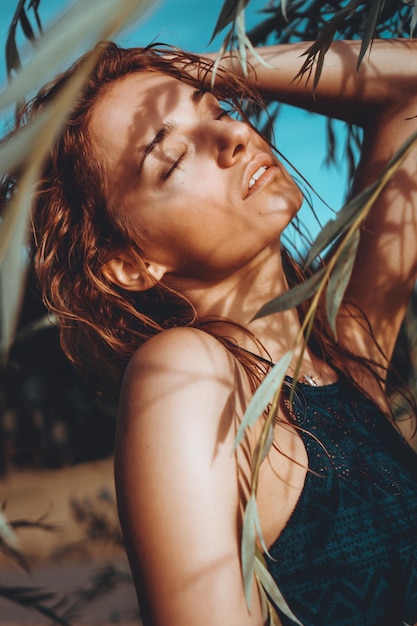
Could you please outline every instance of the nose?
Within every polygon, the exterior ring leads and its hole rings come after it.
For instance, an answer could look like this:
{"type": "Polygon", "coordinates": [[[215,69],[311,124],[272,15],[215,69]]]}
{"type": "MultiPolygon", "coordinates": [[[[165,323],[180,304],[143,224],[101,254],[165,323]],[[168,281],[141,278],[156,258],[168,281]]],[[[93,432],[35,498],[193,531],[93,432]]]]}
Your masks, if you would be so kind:
{"type": "Polygon", "coordinates": [[[244,156],[248,147],[250,136],[250,130],[248,125],[243,122],[232,120],[217,120],[213,122],[216,144],[217,158],[219,166],[223,168],[231,167],[244,156]]]}

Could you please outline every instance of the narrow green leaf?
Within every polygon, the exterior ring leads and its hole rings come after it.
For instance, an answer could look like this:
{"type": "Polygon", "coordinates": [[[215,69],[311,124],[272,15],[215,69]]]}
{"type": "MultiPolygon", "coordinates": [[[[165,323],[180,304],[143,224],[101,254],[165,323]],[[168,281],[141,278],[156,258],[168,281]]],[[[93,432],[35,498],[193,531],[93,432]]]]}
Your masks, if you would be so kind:
{"type": "Polygon", "coordinates": [[[244,435],[245,429],[255,423],[263,413],[272,399],[277,389],[284,379],[293,356],[293,352],[290,351],[285,354],[270,371],[256,391],[251,400],[244,415],[235,438],[234,448],[236,448],[242,440],[244,435]]]}
{"type": "Polygon", "coordinates": [[[237,10],[240,0],[225,0],[223,4],[218,17],[209,43],[211,43],[217,34],[223,30],[228,24],[234,20],[237,14],[237,10]]]}
{"type": "Polygon", "coordinates": [[[362,60],[374,37],[376,28],[383,6],[385,0],[371,0],[370,6],[365,23],[362,35],[361,49],[358,56],[357,67],[358,71],[362,61],[362,60]]]}
{"type": "Polygon", "coordinates": [[[13,531],[4,514],[0,509],[0,534],[1,538],[6,545],[13,550],[17,550],[19,546],[18,538],[13,531]]]}
{"type": "Polygon", "coordinates": [[[261,445],[260,441],[257,442],[253,456],[254,459],[258,459],[260,465],[264,461],[270,450],[273,442],[275,433],[274,432],[274,427],[272,423],[268,423],[264,426],[267,428],[267,433],[262,449],[259,449],[261,445]]]}
{"type": "Polygon", "coordinates": [[[75,45],[85,48],[93,46],[99,41],[111,38],[127,21],[135,19],[147,11],[153,5],[152,0],[96,0],[90,0],[87,4],[83,0],[79,0],[72,5],[70,9],[39,38],[35,54],[22,71],[18,73],[8,87],[0,95],[0,109],[12,106],[17,102],[23,101],[28,93],[51,78],[55,72],[59,70],[68,57],[68,50],[73,50],[75,45]]]}
{"type": "MultiPolygon", "coordinates": [[[[50,113],[49,109],[45,109],[42,113],[37,116],[29,125],[19,130],[12,138],[0,145],[0,171],[3,173],[12,173],[27,157],[30,153],[34,142],[45,129],[47,125],[48,116],[50,113]]],[[[0,260],[1,258],[1,248],[0,250],[0,260]]]]}
{"type": "Polygon", "coordinates": [[[56,600],[56,593],[46,593],[31,587],[20,587],[0,586],[0,595],[10,601],[12,601],[21,606],[24,606],[34,611],[36,611],[50,620],[53,620],[53,624],[59,624],[62,626],[71,626],[67,620],[59,616],[55,610],[44,605],[42,602],[56,600]]]}
{"type": "Polygon", "coordinates": [[[341,8],[325,25],[315,42],[305,51],[306,60],[295,78],[295,79],[303,77],[307,73],[308,75],[307,80],[309,79],[313,70],[315,57],[319,54],[319,59],[314,76],[313,94],[315,93],[320,77],[326,52],[327,52],[331,45],[336,33],[341,26],[346,17],[353,12],[356,8],[363,0],[352,0],[349,4],[341,8]]]}
{"type": "Polygon", "coordinates": [[[320,254],[350,227],[374,193],[378,186],[378,180],[365,189],[359,194],[350,200],[338,213],[336,217],[329,220],[319,233],[312,245],[305,263],[305,268],[308,268],[314,260],[320,254]]]}
{"type": "Polygon", "coordinates": [[[330,326],[335,337],[336,337],[336,321],[338,312],[352,273],[353,268],[360,239],[360,235],[358,230],[356,230],[341,253],[334,269],[331,275],[327,289],[326,300],[326,310],[330,326]]]}
{"type": "Polygon", "coordinates": [[[325,268],[321,268],[305,281],[295,286],[286,292],[274,298],[261,307],[253,319],[257,319],[274,313],[283,311],[297,306],[302,302],[311,297],[316,291],[320,284],[325,272],[325,268]]]}
{"type": "Polygon", "coordinates": [[[417,132],[413,132],[410,136],[395,153],[384,169],[381,175],[377,180],[346,204],[340,211],[336,219],[329,220],[317,237],[312,246],[305,263],[305,267],[309,266],[317,255],[318,255],[339,236],[345,232],[353,225],[356,220],[366,216],[376,199],[408,153],[417,142],[417,132]]]}
{"type": "Polygon", "coordinates": [[[15,35],[15,29],[9,32],[8,38],[6,44],[6,61],[7,75],[10,77],[13,71],[18,71],[21,67],[21,63],[16,44],[15,35]]]}
{"type": "Polygon", "coordinates": [[[38,132],[33,138],[33,142],[22,156],[25,165],[25,169],[19,180],[19,185],[4,214],[0,229],[0,358],[2,362],[6,362],[15,331],[23,290],[26,265],[23,254],[26,242],[27,227],[33,189],[40,172],[45,157],[52,143],[62,127],[69,108],[99,56],[100,52],[97,48],[79,71],[68,81],[64,88],[54,100],[50,103],[41,116],[41,124],[38,128],[38,132]]]}
{"type": "Polygon", "coordinates": [[[241,550],[242,568],[242,572],[246,602],[249,609],[251,605],[251,593],[252,589],[255,560],[256,530],[255,531],[256,524],[255,520],[256,502],[255,494],[251,494],[246,506],[243,520],[241,550]]]}
{"type": "Polygon", "coordinates": [[[291,610],[288,605],[282,594],[268,570],[265,564],[263,557],[257,553],[254,565],[254,570],[258,580],[275,605],[283,614],[294,622],[297,626],[303,626],[291,610]]]}
{"type": "Polygon", "coordinates": [[[412,37],[417,24],[417,0],[414,0],[412,16],[410,22],[410,37],[412,37]]]}
{"type": "Polygon", "coordinates": [[[232,35],[232,31],[230,30],[225,37],[220,48],[215,61],[213,65],[212,71],[211,84],[212,88],[214,86],[218,68],[221,62],[223,56],[229,44],[232,35]]]}
{"type": "Polygon", "coordinates": [[[244,2],[241,0],[239,0],[238,7],[238,12],[235,21],[238,41],[238,45],[239,55],[241,65],[244,76],[247,76],[248,73],[247,68],[246,38],[245,22],[244,9],[244,2]]]}
{"type": "MultiPolygon", "coordinates": [[[[259,515],[256,498],[253,509],[253,518],[255,526],[256,533],[260,543],[263,551],[270,556],[264,539],[261,525],[259,515]]],[[[257,494],[253,494],[255,499],[257,494]]],[[[256,550],[256,545],[254,545],[254,549],[256,550]]]]}
{"type": "Polygon", "coordinates": [[[35,40],[35,36],[32,28],[25,11],[23,7],[19,17],[22,28],[22,29],[25,35],[30,41],[34,41],[35,40]]]}
{"type": "Polygon", "coordinates": [[[257,49],[252,45],[252,43],[247,35],[245,33],[245,44],[248,49],[257,61],[265,67],[271,69],[272,69],[272,67],[269,63],[264,60],[262,56],[258,53],[257,49]]]}

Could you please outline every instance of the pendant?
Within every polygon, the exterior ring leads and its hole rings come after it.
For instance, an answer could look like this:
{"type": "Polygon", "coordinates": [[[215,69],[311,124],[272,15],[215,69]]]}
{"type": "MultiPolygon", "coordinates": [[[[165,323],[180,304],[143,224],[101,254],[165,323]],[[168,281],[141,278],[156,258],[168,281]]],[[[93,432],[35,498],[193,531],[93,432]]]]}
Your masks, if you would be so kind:
{"type": "Polygon", "coordinates": [[[317,387],[318,385],[315,379],[312,375],[306,374],[304,374],[301,381],[313,387],[317,387]]]}

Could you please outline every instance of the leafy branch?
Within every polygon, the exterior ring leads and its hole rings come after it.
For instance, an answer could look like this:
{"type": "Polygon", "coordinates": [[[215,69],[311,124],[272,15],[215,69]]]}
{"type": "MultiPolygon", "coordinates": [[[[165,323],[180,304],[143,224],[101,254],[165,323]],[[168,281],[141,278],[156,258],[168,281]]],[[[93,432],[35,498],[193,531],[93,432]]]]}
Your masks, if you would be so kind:
{"type": "Polygon", "coordinates": [[[19,0],[8,31],[5,50],[6,52],[6,64],[7,74],[10,80],[13,74],[19,72],[22,67],[21,59],[19,54],[16,40],[17,28],[20,25],[25,36],[32,44],[36,41],[37,37],[42,31],[42,25],[38,9],[41,0],[19,0]],[[26,8],[26,4],[28,4],[27,9],[33,9],[35,21],[37,29],[32,26],[26,8]]]}
{"type": "Polygon", "coordinates": [[[62,626],[70,626],[70,623],[66,620],[58,615],[53,606],[50,607],[45,604],[56,600],[56,594],[52,592],[48,592],[32,587],[6,586],[0,585],[0,596],[21,606],[35,611],[61,625],[62,626]]]}
{"type": "MultiPolygon", "coordinates": [[[[306,262],[306,267],[310,266],[314,259],[339,237],[339,242],[329,259],[326,266],[320,269],[304,282],[266,303],[256,314],[255,319],[294,307],[313,297],[311,301],[292,350],[287,352],[272,369],[258,388],[244,415],[235,439],[235,446],[240,444],[247,428],[254,425],[261,415],[268,411],[252,458],[251,477],[251,492],[245,508],[242,535],[242,568],[246,598],[249,606],[252,581],[256,569],[259,565],[260,553],[257,545],[258,539],[266,554],[267,550],[262,535],[257,508],[256,499],[260,467],[270,451],[274,440],[274,427],[280,406],[282,386],[290,363],[299,348],[293,379],[292,394],[298,378],[304,352],[316,314],[319,302],[326,289],[326,310],[330,326],[336,335],[336,319],[354,264],[359,241],[359,230],[378,197],[404,160],[417,144],[417,131],[403,145],[394,155],[377,181],[346,205],[335,219],[329,221],[315,241],[306,262]]],[[[294,618],[275,584],[272,589],[264,585],[269,582],[258,578],[263,590],[288,617],[294,618]]]]}

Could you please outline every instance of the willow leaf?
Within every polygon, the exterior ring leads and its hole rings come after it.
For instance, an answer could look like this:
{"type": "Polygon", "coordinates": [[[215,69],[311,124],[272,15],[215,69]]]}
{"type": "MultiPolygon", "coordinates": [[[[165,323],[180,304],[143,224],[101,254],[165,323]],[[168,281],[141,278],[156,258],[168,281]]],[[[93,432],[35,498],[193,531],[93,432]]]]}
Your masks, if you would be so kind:
{"type": "Polygon", "coordinates": [[[325,56],[330,47],[333,40],[333,35],[321,49],[320,49],[316,66],[316,70],[314,76],[312,94],[316,94],[317,89],[319,81],[321,76],[325,58],[325,56]]]}
{"type": "Polygon", "coordinates": [[[347,245],[345,245],[338,259],[334,269],[331,275],[327,289],[326,298],[326,305],[327,317],[334,336],[336,337],[336,318],[348,284],[351,276],[360,239],[359,230],[355,230],[347,245]]]}
{"type": "MultiPolygon", "coordinates": [[[[255,499],[255,503],[253,513],[254,520],[256,533],[263,551],[269,556],[270,556],[269,552],[267,548],[266,543],[264,538],[261,524],[256,500],[255,499]]],[[[254,495],[256,499],[256,494],[254,494],[254,495]]],[[[256,550],[256,544],[255,546],[255,552],[256,550]]]]}
{"type": "Polygon", "coordinates": [[[247,76],[248,73],[247,68],[246,39],[245,19],[244,12],[244,0],[239,0],[238,7],[238,11],[235,22],[236,26],[238,42],[239,57],[244,76],[247,76]]]}
{"type": "Polygon", "coordinates": [[[222,30],[229,24],[236,21],[239,16],[240,12],[244,10],[250,0],[225,0],[220,12],[209,43],[211,43],[217,34],[222,30]]]}
{"type": "Polygon", "coordinates": [[[25,35],[30,41],[34,41],[35,39],[35,35],[33,31],[32,27],[27,16],[26,12],[23,8],[20,14],[20,21],[22,28],[23,31],[25,35]]]}
{"type": "MultiPolygon", "coordinates": [[[[10,171],[10,164],[17,166],[21,164],[24,170],[19,181],[18,189],[7,207],[0,225],[0,360],[5,363],[15,330],[18,312],[22,299],[26,265],[23,253],[26,240],[26,234],[32,191],[51,142],[60,130],[74,98],[82,86],[98,57],[100,51],[96,50],[89,58],[80,72],[68,84],[62,92],[49,107],[46,113],[36,120],[33,128],[25,132],[22,139],[17,136],[2,147],[1,160],[7,166],[1,171],[10,171]],[[18,147],[24,148],[21,153],[21,162],[17,159],[18,147]],[[11,157],[7,163],[8,150],[11,157]]],[[[48,65],[44,56],[54,57],[53,51],[58,47],[61,60],[61,50],[72,48],[63,44],[68,38],[68,33],[72,33],[70,42],[81,41],[74,32],[74,11],[72,10],[55,27],[44,37],[34,58],[15,79],[7,90],[3,102],[13,103],[19,93],[23,95],[29,90],[34,78],[31,72],[36,68],[36,83],[48,65]],[[66,24],[66,30],[61,29],[66,24]]],[[[103,0],[108,10],[102,17],[103,1],[93,0],[85,11],[85,5],[78,2],[75,8],[84,15],[79,24],[91,23],[88,36],[95,36],[99,39],[106,38],[120,28],[133,14],[137,15],[149,6],[150,0],[143,0],[138,8],[137,0],[103,0]]],[[[76,29],[81,30],[77,21],[76,29]]],[[[81,27],[82,35],[86,34],[81,27]]]]}
{"type": "Polygon", "coordinates": [[[15,331],[23,290],[26,265],[23,255],[25,247],[27,226],[33,189],[39,176],[43,162],[49,150],[50,146],[62,128],[68,110],[98,58],[100,52],[97,48],[83,66],[67,83],[62,91],[48,106],[42,116],[42,124],[30,147],[23,157],[25,161],[26,167],[20,178],[17,190],[7,207],[0,229],[0,359],[5,364],[15,331]]]}
{"type": "Polygon", "coordinates": [[[286,292],[274,298],[261,307],[254,317],[256,319],[292,308],[299,305],[301,303],[312,296],[316,291],[320,284],[325,272],[325,268],[321,268],[305,281],[295,286],[286,292]]]}
{"type": "Polygon", "coordinates": [[[373,195],[378,186],[378,180],[365,189],[346,204],[338,213],[336,218],[330,219],[319,233],[312,245],[305,263],[305,268],[308,268],[314,260],[319,255],[350,227],[362,210],[364,206],[373,195]]]}
{"type": "Polygon", "coordinates": [[[255,520],[257,504],[255,494],[252,493],[246,505],[243,521],[242,532],[241,552],[242,566],[242,572],[246,602],[249,609],[251,605],[251,595],[255,562],[256,528],[256,520],[255,520]]]}
{"type": "Polygon", "coordinates": [[[412,37],[417,24],[417,0],[414,0],[413,6],[413,10],[411,19],[410,24],[410,37],[412,37]]]}
{"type": "Polygon", "coordinates": [[[21,72],[16,75],[8,87],[0,95],[0,109],[12,106],[17,102],[23,101],[28,93],[51,78],[67,59],[68,50],[73,50],[75,45],[92,47],[98,41],[110,38],[129,20],[138,17],[152,6],[152,0],[90,0],[87,4],[82,0],[78,0],[47,32],[39,38],[36,52],[21,72]]]}
{"type": "Polygon", "coordinates": [[[270,69],[274,68],[266,61],[263,58],[252,44],[252,43],[248,36],[245,33],[245,44],[248,49],[253,56],[260,64],[269,69],[270,69]]]}
{"type": "Polygon", "coordinates": [[[0,535],[2,540],[9,548],[13,550],[17,550],[19,546],[18,538],[17,537],[2,511],[0,509],[0,535]]]}
{"type": "Polygon", "coordinates": [[[270,450],[274,439],[274,428],[273,424],[269,422],[265,424],[266,431],[266,435],[264,439],[262,439],[263,443],[259,440],[256,445],[255,450],[253,455],[253,459],[257,459],[260,465],[264,461],[270,450]]]}
{"type": "Polygon", "coordinates": [[[234,446],[236,448],[242,440],[245,432],[246,428],[254,424],[263,413],[274,396],[279,385],[282,384],[293,356],[293,352],[288,350],[270,371],[257,389],[250,402],[246,410],[236,436],[234,446]]]}
{"type": "Polygon", "coordinates": [[[216,22],[211,38],[209,43],[211,43],[217,34],[222,31],[225,27],[235,19],[237,14],[237,9],[239,4],[239,0],[225,0],[224,4],[223,4],[216,22]]]}
{"type": "Polygon", "coordinates": [[[312,72],[315,58],[319,53],[319,59],[314,76],[313,94],[315,93],[320,77],[325,55],[332,43],[336,33],[347,16],[353,12],[363,0],[352,0],[349,4],[345,6],[336,13],[333,18],[329,20],[313,44],[305,51],[306,60],[295,78],[302,78],[307,72],[309,78],[312,72]]]}
{"type": "Polygon", "coordinates": [[[376,28],[383,6],[385,0],[372,0],[365,23],[362,35],[362,41],[357,63],[357,71],[359,68],[364,56],[374,37],[376,28]]]}
{"type": "MultiPolygon", "coordinates": [[[[12,137],[6,142],[0,145],[0,171],[3,173],[13,173],[31,151],[34,142],[39,135],[46,128],[49,112],[46,108],[45,111],[38,115],[36,119],[27,126],[21,129],[12,137]]],[[[0,260],[1,258],[1,249],[0,251],[0,260]]]]}
{"type": "Polygon", "coordinates": [[[36,588],[30,587],[17,587],[3,586],[0,586],[0,596],[19,605],[27,608],[36,611],[56,624],[63,626],[71,626],[69,622],[57,614],[55,610],[43,604],[46,601],[51,601],[56,599],[56,593],[44,592],[36,588]]]}
{"type": "Polygon", "coordinates": [[[361,215],[365,216],[380,193],[417,141],[417,132],[413,132],[410,136],[395,153],[386,166],[380,177],[373,183],[350,201],[340,210],[337,217],[328,221],[313,243],[305,263],[305,267],[309,267],[314,259],[338,237],[349,229],[361,215]]]}
{"type": "Polygon", "coordinates": [[[232,31],[229,31],[225,37],[220,48],[212,68],[211,86],[214,87],[216,77],[219,65],[220,65],[223,56],[230,42],[232,35],[232,31]]]}
{"type": "Polygon", "coordinates": [[[17,71],[21,68],[21,64],[20,59],[17,48],[15,38],[15,29],[12,30],[14,31],[10,33],[6,45],[6,64],[8,77],[12,75],[13,70],[17,71]]]}
{"type": "Polygon", "coordinates": [[[262,586],[277,608],[287,617],[293,621],[293,623],[299,626],[303,626],[302,624],[292,612],[277,585],[266,567],[263,557],[257,552],[254,565],[254,570],[257,578],[262,586]]]}

